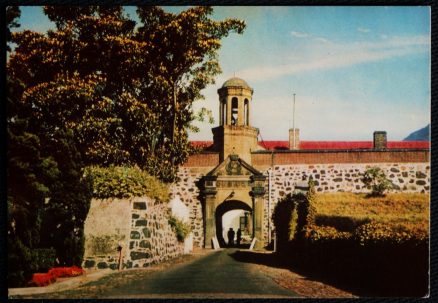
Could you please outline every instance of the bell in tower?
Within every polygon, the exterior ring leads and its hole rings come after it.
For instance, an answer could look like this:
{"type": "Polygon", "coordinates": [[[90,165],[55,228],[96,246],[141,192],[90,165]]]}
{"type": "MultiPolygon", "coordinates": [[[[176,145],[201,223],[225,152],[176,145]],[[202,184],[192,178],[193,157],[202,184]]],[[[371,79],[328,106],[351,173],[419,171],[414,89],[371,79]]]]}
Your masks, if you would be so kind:
{"type": "Polygon", "coordinates": [[[258,149],[257,139],[258,131],[256,128],[250,126],[250,105],[252,100],[253,90],[243,79],[233,77],[225,82],[218,91],[219,97],[219,126],[212,129],[213,133],[214,149],[220,152],[220,161],[223,161],[229,154],[236,154],[248,163],[251,163],[251,152],[258,149]]]}

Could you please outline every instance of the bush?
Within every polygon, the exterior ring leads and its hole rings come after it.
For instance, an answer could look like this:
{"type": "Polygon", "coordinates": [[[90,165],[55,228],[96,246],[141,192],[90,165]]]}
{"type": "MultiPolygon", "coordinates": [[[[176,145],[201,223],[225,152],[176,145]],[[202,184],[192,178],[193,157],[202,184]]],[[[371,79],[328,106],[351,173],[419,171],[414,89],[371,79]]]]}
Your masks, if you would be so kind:
{"type": "Polygon", "coordinates": [[[191,231],[191,229],[190,225],[185,223],[177,218],[172,216],[171,215],[168,221],[174,231],[175,231],[178,241],[183,242],[186,237],[188,236],[191,231]]]}
{"type": "Polygon", "coordinates": [[[383,171],[378,167],[374,167],[366,170],[362,177],[362,181],[367,189],[371,190],[370,196],[384,196],[385,192],[386,191],[393,188],[392,182],[388,179],[383,171]]]}
{"type": "Polygon", "coordinates": [[[299,193],[292,195],[288,195],[277,203],[273,213],[273,219],[277,235],[277,239],[280,249],[289,242],[296,241],[294,242],[301,241],[307,237],[310,229],[307,227],[314,225],[316,210],[313,204],[315,200],[315,192],[311,182],[309,182],[310,189],[306,195],[299,193]]]}
{"type": "Polygon", "coordinates": [[[303,205],[304,207],[303,211],[303,215],[305,218],[305,225],[314,225],[315,223],[316,211],[315,204],[317,201],[317,197],[315,187],[315,182],[311,179],[310,179],[308,185],[309,183],[309,189],[306,195],[306,198],[303,205]]]}
{"type": "Polygon", "coordinates": [[[14,239],[8,238],[8,287],[19,287],[26,286],[28,282],[31,278],[33,273],[46,271],[54,265],[56,256],[56,251],[53,249],[31,249],[27,247],[18,239],[14,239]]]}
{"type": "Polygon", "coordinates": [[[372,221],[368,218],[356,218],[347,216],[327,215],[317,215],[315,219],[315,225],[320,226],[330,226],[334,228],[339,231],[348,232],[355,232],[356,228],[364,224],[370,223],[372,221]]]}
{"type": "Polygon", "coordinates": [[[56,250],[52,248],[48,249],[35,249],[31,250],[31,257],[32,261],[31,266],[32,272],[45,272],[47,271],[54,266],[56,257],[56,250]]]}
{"type": "Polygon", "coordinates": [[[31,277],[32,273],[31,264],[32,263],[31,250],[26,246],[22,243],[20,239],[8,237],[8,287],[17,287],[24,286],[31,277]]]}
{"type": "Polygon", "coordinates": [[[309,274],[313,273],[325,277],[326,281],[342,284],[346,289],[351,289],[361,296],[425,296],[428,290],[429,268],[428,240],[427,235],[406,230],[399,226],[390,225],[371,222],[358,227],[354,233],[341,232],[330,226],[309,226],[309,236],[305,246],[290,246],[284,255],[294,264],[309,274]]]}
{"type": "Polygon", "coordinates": [[[310,231],[308,239],[309,239],[311,243],[322,242],[327,242],[335,240],[346,239],[350,239],[352,236],[352,234],[348,232],[342,232],[332,227],[328,226],[319,226],[313,225],[315,226],[309,226],[310,231]]]}
{"type": "Polygon", "coordinates": [[[288,240],[290,241],[294,240],[295,236],[297,232],[298,218],[298,214],[297,207],[295,206],[292,211],[290,220],[289,221],[288,240]]]}
{"type": "Polygon", "coordinates": [[[282,249],[287,242],[293,240],[298,222],[298,215],[296,207],[296,203],[293,201],[293,197],[289,194],[283,199],[278,202],[273,212],[273,216],[272,216],[276,231],[279,249],[282,249]]]}
{"type": "Polygon", "coordinates": [[[119,198],[127,198],[146,195],[151,198],[161,201],[166,202],[169,200],[169,193],[166,185],[154,177],[137,167],[129,167],[113,166],[105,167],[91,166],[86,169],[86,174],[92,175],[93,183],[93,197],[102,199],[114,197],[119,198]]]}
{"type": "MultiPolygon", "coordinates": [[[[365,199],[359,195],[355,195],[344,201],[337,196],[333,197],[336,202],[336,207],[328,205],[331,201],[317,200],[308,193],[306,199],[300,196],[288,197],[291,206],[293,201],[298,203],[299,226],[303,226],[303,238],[296,238],[286,246],[279,246],[279,252],[288,258],[289,263],[313,273],[323,276],[332,281],[362,292],[360,296],[423,296],[427,294],[429,265],[428,250],[428,220],[422,215],[425,211],[423,205],[426,201],[420,203],[417,196],[402,197],[387,195],[391,198],[381,198],[377,197],[365,199]],[[324,215],[316,215],[316,211],[311,209],[312,203],[316,201],[326,208],[324,215]],[[414,216],[405,217],[406,213],[414,216]],[[376,215],[371,217],[368,212],[376,215]],[[302,239],[308,241],[296,241],[302,239]]],[[[283,217],[288,210],[284,208],[278,210],[283,217]]]]}
{"type": "Polygon", "coordinates": [[[418,245],[423,242],[427,241],[428,237],[427,233],[422,232],[414,233],[403,226],[399,225],[393,225],[374,222],[370,222],[372,223],[365,224],[358,227],[354,233],[354,238],[359,244],[363,246],[373,244],[397,245],[399,244],[410,243],[414,245],[418,245]]]}

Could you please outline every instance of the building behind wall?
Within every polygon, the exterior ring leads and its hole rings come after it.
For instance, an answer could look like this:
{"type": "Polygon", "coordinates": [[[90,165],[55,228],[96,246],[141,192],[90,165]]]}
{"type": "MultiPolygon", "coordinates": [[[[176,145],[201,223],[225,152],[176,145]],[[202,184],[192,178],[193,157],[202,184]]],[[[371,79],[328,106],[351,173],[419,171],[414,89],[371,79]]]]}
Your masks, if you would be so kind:
{"type": "Polygon", "coordinates": [[[243,79],[231,78],[218,90],[219,98],[219,126],[212,129],[214,141],[192,142],[192,144],[206,147],[204,152],[191,156],[181,168],[179,174],[181,181],[175,185],[174,191],[189,208],[195,245],[210,247],[210,238],[216,236],[217,220],[214,216],[216,210],[228,205],[234,205],[239,208],[250,208],[253,212],[254,234],[259,240],[260,245],[267,242],[270,217],[277,201],[293,191],[296,184],[302,180],[312,178],[318,192],[350,191],[365,192],[360,175],[369,167],[377,166],[383,169],[387,176],[396,186],[396,191],[419,192],[430,192],[430,158],[429,142],[411,141],[387,141],[386,131],[377,131],[370,135],[373,141],[300,141],[299,129],[290,129],[288,141],[257,141],[258,130],[251,125],[251,105],[254,91],[243,79]],[[268,192],[268,182],[271,182],[271,192],[268,192]]]}

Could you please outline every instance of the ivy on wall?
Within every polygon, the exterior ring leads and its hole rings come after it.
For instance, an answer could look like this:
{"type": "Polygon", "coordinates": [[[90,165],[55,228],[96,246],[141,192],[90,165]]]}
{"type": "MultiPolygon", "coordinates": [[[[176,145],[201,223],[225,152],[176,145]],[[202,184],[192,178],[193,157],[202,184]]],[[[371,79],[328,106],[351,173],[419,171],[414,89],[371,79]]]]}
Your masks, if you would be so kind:
{"type": "Polygon", "coordinates": [[[91,166],[86,169],[86,175],[91,175],[93,182],[93,197],[101,199],[110,198],[128,198],[142,196],[146,196],[164,202],[169,202],[169,194],[168,187],[163,183],[154,177],[150,175],[136,166],[132,167],[114,166],[105,167],[91,166]]]}
{"type": "Polygon", "coordinates": [[[178,241],[183,242],[186,237],[188,236],[191,230],[191,229],[190,225],[185,223],[179,219],[171,215],[168,221],[173,230],[175,231],[178,241]]]}

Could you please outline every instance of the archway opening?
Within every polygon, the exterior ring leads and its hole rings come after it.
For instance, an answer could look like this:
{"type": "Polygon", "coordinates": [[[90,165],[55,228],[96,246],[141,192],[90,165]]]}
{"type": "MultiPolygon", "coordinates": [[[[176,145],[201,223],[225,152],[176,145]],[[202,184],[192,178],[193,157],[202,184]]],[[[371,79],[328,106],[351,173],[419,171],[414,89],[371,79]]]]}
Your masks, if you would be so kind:
{"type": "Polygon", "coordinates": [[[231,117],[231,125],[238,125],[238,99],[235,97],[232,98],[231,117]]]}
{"type": "Polygon", "coordinates": [[[224,101],[220,103],[222,104],[221,105],[222,113],[221,111],[222,118],[222,122],[221,126],[222,125],[226,124],[225,125],[229,123],[229,121],[227,121],[227,105],[225,101],[224,101]]]}
{"type": "Polygon", "coordinates": [[[244,247],[249,246],[253,234],[252,213],[252,208],[243,202],[235,200],[232,201],[226,201],[218,206],[215,213],[216,219],[216,236],[221,247],[244,247]],[[240,237],[237,236],[240,229],[240,237]],[[231,242],[230,236],[234,236],[231,242]],[[230,230],[233,230],[232,234],[230,234],[230,230]]]}
{"type": "Polygon", "coordinates": [[[249,103],[248,99],[245,99],[244,102],[244,125],[248,126],[249,124],[249,103]]]}

